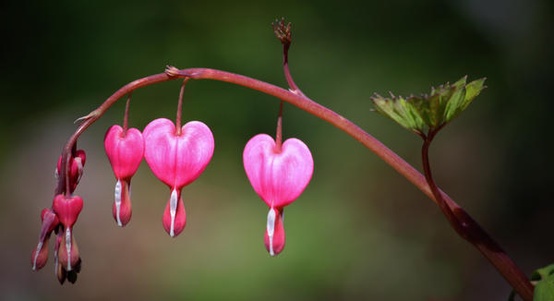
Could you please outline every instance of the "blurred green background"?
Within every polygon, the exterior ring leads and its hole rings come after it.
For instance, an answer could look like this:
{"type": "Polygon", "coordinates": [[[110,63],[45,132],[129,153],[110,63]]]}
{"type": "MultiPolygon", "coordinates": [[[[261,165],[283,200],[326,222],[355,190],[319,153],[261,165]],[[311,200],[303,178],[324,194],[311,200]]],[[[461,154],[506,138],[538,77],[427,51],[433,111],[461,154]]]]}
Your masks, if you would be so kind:
{"type": "MultiPolygon", "coordinates": [[[[94,109],[117,88],[137,78],[162,72],[165,66],[219,68],[285,86],[281,65],[281,46],[273,36],[270,23],[279,16],[293,22],[293,44],[290,55],[291,70],[302,90],[315,100],[354,121],[419,168],[419,138],[372,111],[369,98],[374,92],[402,94],[429,92],[430,87],[468,75],[470,80],[487,76],[487,88],[463,115],[442,131],[432,148],[432,162],[439,185],[474,216],[498,241],[526,273],[554,261],[552,234],[554,167],[551,117],[554,105],[548,94],[553,76],[553,3],[547,0],[316,1],[10,1],[1,3],[2,63],[0,126],[0,192],[0,300],[369,300],[505,300],[511,288],[474,248],[456,236],[436,206],[405,180],[357,142],[326,123],[289,105],[285,107],[284,136],[301,138],[312,150],[316,167],[312,182],[301,197],[286,210],[287,247],[281,255],[271,259],[262,245],[267,209],[250,187],[242,168],[241,151],[249,137],[261,132],[274,134],[278,101],[260,93],[218,82],[191,81],[186,89],[184,119],[201,120],[210,126],[217,142],[213,160],[199,180],[183,190],[189,223],[182,235],[172,240],[163,230],[160,217],[170,193],[143,164],[133,180],[133,217],[127,228],[117,228],[111,210],[115,180],[103,151],[103,134],[111,124],[121,123],[124,103],[120,102],[82,136],[78,144],[88,152],[85,174],[77,191],[86,202],[74,232],[84,261],[77,284],[60,286],[54,276],[52,259],[40,273],[31,272],[30,257],[40,229],[40,209],[50,206],[55,183],[53,172],[61,148],[75,128],[73,121],[94,109]]],[[[134,92],[130,124],[141,129],[155,117],[174,118],[180,82],[169,82],[134,92]]]]}

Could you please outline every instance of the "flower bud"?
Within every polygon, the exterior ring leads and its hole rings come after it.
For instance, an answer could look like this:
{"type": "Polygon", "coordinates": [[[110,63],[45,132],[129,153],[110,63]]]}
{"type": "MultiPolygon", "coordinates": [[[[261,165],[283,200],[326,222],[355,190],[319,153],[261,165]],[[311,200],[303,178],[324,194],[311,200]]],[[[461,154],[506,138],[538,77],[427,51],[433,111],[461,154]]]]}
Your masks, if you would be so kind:
{"type": "Polygon", "coordinates": [[[53,210],[49,208],[42,209],[41,216],[42,223],[41,228],[41,232],[39,236],[39,241],[36,248],[32,251],[32,270],[39,270],[45,266],[47,262],[48,258],[48,242],[50,238],[51,234],[54,230],[59,224],[59,220],[53,210]]]}
{"type": "MultiPolygon", "coordinates": [[[[77,150],[71,159],[69,173],[70,193],[74,192],[82,176],[84,167],[86,160],[86,154],[84,150],[77,150]]],[[[56,177],[59,178],[59,175],[62,169],[62,156],[60,156],[57,163],[57,167],[55,173],[56,177]]]]}

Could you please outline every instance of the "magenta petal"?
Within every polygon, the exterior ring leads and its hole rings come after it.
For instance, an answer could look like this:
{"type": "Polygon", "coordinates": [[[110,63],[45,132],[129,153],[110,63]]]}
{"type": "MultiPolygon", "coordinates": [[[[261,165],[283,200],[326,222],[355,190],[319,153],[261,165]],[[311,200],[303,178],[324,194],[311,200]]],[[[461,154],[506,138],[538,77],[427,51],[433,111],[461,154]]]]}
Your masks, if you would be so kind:
{"type": "Polygon", "coordinates": [[[187,185],[199,177],[208,164],[212,157],[214,149],[214,139],[211,130],[204,123],[197,121],[192,121],[187,123],[182,127],[180,135],[176,135],[175,123],[162,117],[149,123],[144,130],[143,133],[145,144],[145,158],[148,164],[155,176],[171,188],[181,188],[187,185]]]}
{"type": "Polygon", "coordinates": [[[62,194],[59,194],[54,197],[52,208],[54,212],[58,218],[61,224],[66,228],[71,228],[75,223],[82,209],[83,205],[83,201],[81,197],[75,195],[71,196],[66,196],[62,194]]]}
{"type": "Polygon", "coordinates": [[[282,252],[284,248],[285,244],[285,233],[283,221],[283,208],[271,208],[268,214],[266,230],[264,237],[264,243],[267,250],[271,256],[275,256],[282,252]]]}
{"type": "Polygon", "coordinates": [[[308,184],[313,174],[313,160],[310,152],[308,148],[301,140],[294,138],[287,139],[282,145],[280,152],[276,151],[276,144],[271,136],[264,134],[258,134],[249,140],[243,152],[243,160],[245,171],[250,182],[257,194],[271,207],[283,207],[293,202],[304,190],[308,184]]]}
{"type": "Polygon", "coordinates": [[[114,125],[109,128],[105,136],[104,143],[106,153],[115,175],[117,179],[129,179],[135,174],[142,160],[144,152],[144,143],[142,134],[138,129],[134,128],[129,129],[124,133],[123,128],[118,125],[114,125]]]}

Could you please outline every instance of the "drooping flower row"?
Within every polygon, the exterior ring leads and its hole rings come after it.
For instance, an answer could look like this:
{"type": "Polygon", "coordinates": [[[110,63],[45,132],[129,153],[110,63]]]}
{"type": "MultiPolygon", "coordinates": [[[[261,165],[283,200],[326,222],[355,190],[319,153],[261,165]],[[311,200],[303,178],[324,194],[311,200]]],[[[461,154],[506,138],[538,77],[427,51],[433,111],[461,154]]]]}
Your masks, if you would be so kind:
{"type": "MultiPolygon", "coordinates": [[[[166,205],[162,219],[164,228],[169,235],[173,237],[181,233],[186,225],[186,213],[181,194],[183,188],[197,179],[207,166],[213,156],[214,146],[213,134],[207,125],[198,121],[191,121],[178,130],[172,121],[161,117],[148,124],[141,135],[137,129],[124,130],[118,125],[111,126],[105,137],[105,148],[116,178],[115,198],[113,213],[118,225],[123,226],[129,222],[131,215],[130,182],[143,157],[156,177],[170,188],[170,198],[166,205]]],[[[309,149],[301,140],[294,138],[285,141],[282,145],[267,134],[258,134],[248,142],[243,153],[243,163],[248,178],[255,191],[270,208],[268,215],[264,241],[267,250],[272,256],[280,253],[284,247],[285,241],[283,222],[283,208],[298,198],[310,181],[313,171],[313,160],[309,149]]]]}
{"type": "MultiPolygon", "coordinates": [[[[113,216],[118,226],[124,226],[130,221],[132,213],[131,198],[131,180],[144,158],[154,175],[170,188],[170,196],[163,213],[162,223],[165,230],[172,238],[179,235],[186,226],[186,213],[181,190],[200,176],[211,160],[214,150],[214,137],[208,126],[199,121],[191,121],[180,127],[166,118],[158,118],[148,124],[142,132],[135,128],[125,128],[115,124],[107,130],[104,141],[105,151],[113,170],[116,181],[114,193],[113,216]]],[[[269,207],[264,243],[271,256],[277,255],[283,250],[285,243],[283,220],[284,207],[296,200],[309,183],[313,172],[313,160],[307,145],[294,137],[282,143],[265,134],[258,134],[248,141],[243,153],[243,161],[246,174],[254,190],[269,207]]],[[[58,278],[62,284],[67,279],[71,282],[75,281],[80,268],[81,259],[73,235],[73,228],[83,206],[82,198],[73,194],[82,175],[86,158],[84,150],[76,150],[72,154],[67,175],[68,188],[55,195],[51,208],[44,209],[41,214],[42,224],[39,242],[32,255],[33,270],[39,270],[46,264],[48,255],[48,241],[52,233],[56,233],[56,242],[54,256],[58,278]]],[[[63,162],[61,156],[55,174],[60,177],[63,162]]]]}

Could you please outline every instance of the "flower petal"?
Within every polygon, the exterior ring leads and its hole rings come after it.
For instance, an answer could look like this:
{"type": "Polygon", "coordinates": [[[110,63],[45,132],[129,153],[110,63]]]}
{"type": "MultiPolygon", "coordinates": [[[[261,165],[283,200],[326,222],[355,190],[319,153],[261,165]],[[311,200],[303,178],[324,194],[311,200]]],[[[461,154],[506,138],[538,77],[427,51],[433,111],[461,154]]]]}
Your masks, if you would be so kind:
{"type": "Polygon", "coordinates": [[[135,174],[142,160],[144,152],[144,143],[142,134],[137,128],[131,128],[124,132],[122,127],[118,125],[114,125],[108,129],[104,141],[105,150],[115,175],[117,179],[129,179],[135,174]]]}
{"type": "Polygon", "coordinates": [[[267,250],[271,256],[275,256],[282,252],[284,248],[285,244],[285,233],[283,221],[284,214],[283,213],[283,208],[271,208],[268,214],[266,230],[264,237],[264,243],[267,250]]]}
{"type": "Polygon", "coordinates": [[[249,180],[257,194],[271,207],[282,207],[294,202],[304,190],[308,184],[313,174],[313,160],[310,152],[308,148],[301,140],[294,138],[287,139],[282,145],[280,152],[276,150],[276,144],[271,136],[264,134],[259,134],[250,139],[245,148],[243,154],[243,162],[246,173],[249,180]]]}
{"type": "Polygon", "coordinates": [[[149,123],[144,130],[143,134],[145,142],[145,158],[154,175],[171,188],[181,188],[187,185],[199,177],[208,164],[212,157],[214,149],[214,139],[210,129],[204,123],[197,121],[193,121],[189,122],[183,126],[180,135],[176,135],[176,129],[173,122],[164,118],[159,118],[149,123]]]}

